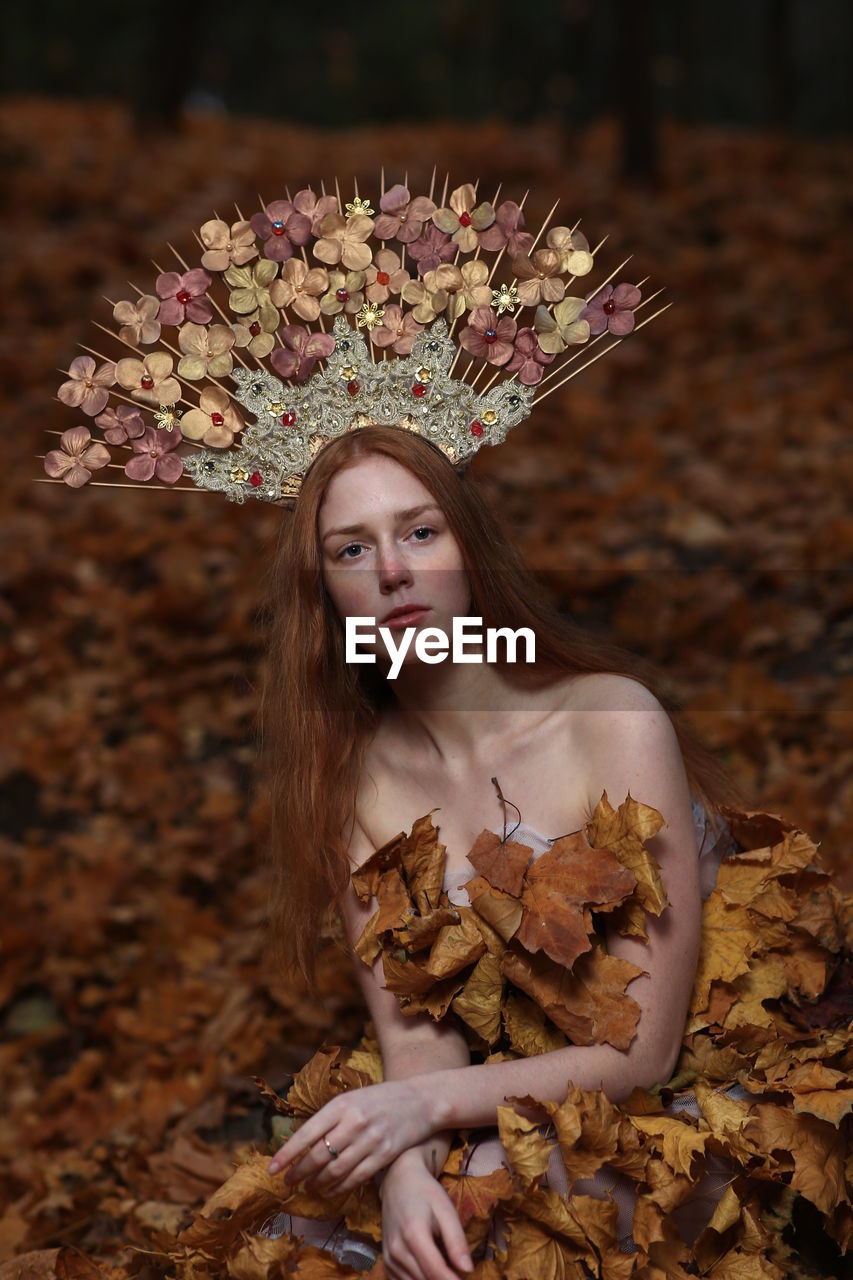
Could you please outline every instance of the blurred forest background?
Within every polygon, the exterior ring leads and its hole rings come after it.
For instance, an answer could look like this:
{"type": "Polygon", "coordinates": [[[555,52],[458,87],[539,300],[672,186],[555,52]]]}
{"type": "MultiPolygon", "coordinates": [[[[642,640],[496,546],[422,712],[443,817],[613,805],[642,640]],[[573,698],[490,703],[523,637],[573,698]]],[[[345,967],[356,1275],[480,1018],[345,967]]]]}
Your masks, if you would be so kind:
{"type": "Polygon", "coordinates": [[[529,227],[560,197],[559,217],[606,244],[609,267],[632,253],[631,276],[666,288],[670,311],[553,397],[498,450],[481,450],[472,469],[543,580],[577,621],[656,662],[755,806],[783,813],[811,834],[843,884],[853,889],[853,413],[850,376],[853,8],[844,0],[621,3],[616,0],[412,4],[241,9],[224,3],[67,6],[45,0],[5,13],[0,107],[3,469],[0,802],[0,1053],[5,1105],[0,1128],[0,1263],[30,1253],[34,1274],[163,1275],[161,1249],[246,1150],[266,1144],[270,1121],[251,1076],[279,1087],[324,1038],[347,1040],[362,1018],[346,969],[330,954],[315,1000],[289,989],[269,968],[263,945],[266,801],[254,718],[268,616],[263,577],[281,512],[141,488],[119,495],[40,484],[42,456],[77,416],[54,398],[65,369],[132,280],[149,293],[167,241],[197,259],[192,232],[207,218],[325,180],[378,197],[379,174],[426,192],[433,167],[518,200],[529,186],[529,227]]]}

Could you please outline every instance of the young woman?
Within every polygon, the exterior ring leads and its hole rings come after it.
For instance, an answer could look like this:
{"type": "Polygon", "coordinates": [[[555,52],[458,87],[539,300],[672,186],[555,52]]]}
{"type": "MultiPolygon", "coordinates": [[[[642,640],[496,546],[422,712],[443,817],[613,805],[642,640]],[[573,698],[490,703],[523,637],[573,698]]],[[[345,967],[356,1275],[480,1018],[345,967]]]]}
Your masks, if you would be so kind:
{"type": "MultiPolygon", "coordinates": [[[[388,1274],[444,1280],[473,1264],[457,1212],[438,1180],[453,1129],[495,1129],[497,1108],[511,1095],[562,1101],[569,1080],[587,1090],[602,1088],[614,1102],[669,1079],[678,1058],[699,952],[702,899],[710,890],[725,839],[705,838],[704,887],[697,849],[697,815],[739,795],[713,757],[653,692],[637,659],[583,635],[553,608],[511,548],[472,484],[425,438],[394,428],[371,427],[346,435],[324,449],[306,476],[290,525],[284,529],[273,584],[279,606],[264,701],[265,732],[286,762],[273,778],[276,879],[272,932],[282,961],[309,974],[329,905],[339,906],[354,944],[376,907],[357,901],[350,874],[420,815],[434,809],[438,836],[447,849],[448,887],[461,886],[473,871],[465,856],[483,829],[504,832],[509,802],[524,820],[514,839],[546,848],[559,836],[581,830],[605,791],[615,806],[629,794],[660,811],[667,825],[647,844],[660,865],[670,909],[649,924],[648,942],[607,931],[607,950],[643,969],[629,990],[643,1012],[627,1053],[604,1044],[571,1046],[517,1060],[473,1065],[466,1039],[450,1021],[402,1014],[397,998],[385,988],[381,960],[370,967],[353,960],[381,1046],[384,1083],[336,1097],[303,1125],[270,1165],[320,1192],[342,1193],[381,1174],[383,1256],[388,1274]],[[391,661],[380,642],[375,665],[344,662],[345,619],[374,617],[379,626],[395,611],[418,608],[400,624],[452,632],[454,617],[482,617],[482,627],[530,627],[536,636],[536,663],[422,663],[411,644],[395,681],[384,678],[391,661]]],[[[290,1227],[308,1239],[326,1239],[329,1226],[283,1216],[272,1228],[290,1227]]],[[[480,1147],[474,1172],[500,1168],[502,1151],[495,1141],[480,1147]]],[[[618,1179],[603,1177],[591,1192],[613,1190],[618,1179]]],[[[619,1185],[628,1229],[632,1207],[619,1185]]]]}

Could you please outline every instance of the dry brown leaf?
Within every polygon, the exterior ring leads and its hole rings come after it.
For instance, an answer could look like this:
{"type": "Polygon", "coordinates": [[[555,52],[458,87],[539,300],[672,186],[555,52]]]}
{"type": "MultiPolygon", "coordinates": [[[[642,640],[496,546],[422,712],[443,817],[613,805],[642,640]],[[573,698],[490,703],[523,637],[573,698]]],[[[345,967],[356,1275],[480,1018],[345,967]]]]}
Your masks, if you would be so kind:
{"type": "Polygon", "coordinates": [[[481,875],[468,881],[465,886],[472,905],[479,915],[486,920],[506,943],[511,939],[520,925],[523,913],[522,903],[512,896],[494,888],[481,875]]]}
{"type": "Polygon", "coordinates": [[[490,1046],[495,1044],[501,1034],[501,1009],[503,993],[503,977],[501,973],[499,957],[487,952],[478,961],[471,973],[462,991],[453,1001],[451,1007],[453,1011],[478,1036],[490,1046]]]}
{"type": "Polygon", "coordinates": [[[525,1057],[546,1053],[565,1046],[568,1042],[564,1034],[547,1021],[543,1010],[535,1002],[520,994],[514,993],[506,995],[503,1007],[503,1022],[505,1033],[513,1050],[525,1057]]]}
{"type": "Polygon", "coordinates": [[[438,839],[431,817],[432,812],[417,819],[412,828],[411,835],[404,841],[401,851],[401,858],[409,893],[419,913],[424,916],[437,907],[443,889],[446,848],[438,839]]]}
{"type": "Polygon", "coordinates": [[[539,1123],[522,1117],[510,1106],[498,1106],[497,1111],[497,1120],[500,1139],[514,1174],[526,1186],[537,1180],[547,1169],[553,1144],[547,1142],[542,1136],[539,1123]]]}
{"type": "Polygon", "coordinates": [[[459,921],[445,926],[440,930],[432,947],[424,969],[436,979],[448,978],[475,963],[486,952],[486,944],[477,923],[474,911],[469,907],[459,907],[459,921]]]}
{"type": "Polygon", "coordinates": [[[496,889],[516,897],[520,897],[525,871],[533,855],[533,849],[511,838],[504,844],[497,833],[484,829],[477,838],[473,847],[467,855],[468,860],[479,874],[496,889]]]}

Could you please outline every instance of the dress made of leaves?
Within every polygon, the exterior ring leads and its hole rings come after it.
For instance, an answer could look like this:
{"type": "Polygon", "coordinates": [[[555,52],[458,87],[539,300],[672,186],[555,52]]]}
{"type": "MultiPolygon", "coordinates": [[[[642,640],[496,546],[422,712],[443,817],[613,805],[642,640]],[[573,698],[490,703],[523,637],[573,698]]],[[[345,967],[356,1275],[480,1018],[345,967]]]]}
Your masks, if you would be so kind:
{"type": "MultiPolygon", "coordinates": [[[[551,1124],[531,1122],[510,1105],[498,1108],[495,1134],[458,1132],[440,1177],[466,1232],[478,1280],[548,1280],[552,1277],[783,1277],[814,1274],[792,1244],[791,1218],[800,1197],[844,1253],[853,1231],[851,1136],[853,1097],[853,901],[835,888],[810,837],[778,816],[723,807],[713,886],[705,891],[700,954],[681,1053],[671,1080],[651,1090],[636,1088],[622,1104],[570,1084],[563,1102],[540,1101],[551,1124]],[[625,1236],[626,1188],[632,1193],[625,1236]]],[[[600,931],[606,915],[621,933],[646,939],[645,917],[668,909],[659,869],[645,843],[664,825],[661,813],[629,796],[614,810],[604,792],[590,823],[538,853],[531,845],[484,830],[468,855],[473,875],[445,876],[446,854],[429,814],[379,850],[352,877],[358,895],[378,904],[355,949],[366,964],[380,957],[386,981],[405,1013],[451,1019],[466,1034],[473,1063],[527,1057],[565,1046],[605,1043],[627,1050],[641,1013],[626,987],[643,969],[607,953],[600,931]]],[[[256,1153],[207,1202],[170,1254],[179,1277],[343,1276],[362,1271],[381,1278],[381,1207],[373,1180],[342,1199],[312,1194],[267,1174],[268,1153],[256,1153]],[[300,1232],[269,1233],[272,1219],[300,1232]]],[[[381,1057],[370,1027],[356,1048],[323,1047],[296,1076],[284,1099],[262,1086],[291,1131],[338,1093],[382,1081],[381,1057]]]]}

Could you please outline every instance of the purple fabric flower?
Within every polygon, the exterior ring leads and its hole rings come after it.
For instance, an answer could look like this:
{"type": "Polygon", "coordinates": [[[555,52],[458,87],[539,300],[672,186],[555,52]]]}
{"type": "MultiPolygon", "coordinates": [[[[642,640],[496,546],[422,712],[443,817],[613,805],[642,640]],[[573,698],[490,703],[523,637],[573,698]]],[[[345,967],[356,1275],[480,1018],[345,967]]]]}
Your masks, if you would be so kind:
{"type": "Polygon", "coordinates": [[[108,403],[109,395],[107,389],[116,383],[116,365],[111,362],[104,362],[98,368],[91,356],[86,355],[77,357],[72,361],[68,371],[70,378],[60,386],[57,393],[58,397],[64,404],[80,409],[88,415],[93,417],[101,412],[108,403]]]}
{"type": "Polygon", "coordinates": [[[198,324],[206,324],[211,320],[213,313],[212,303],[204,296],[212,281],[210,275],[201,268],[195,268],[181,274],[177,272],[166,272],[158,276],[155,285],[156,292],[161,301],[158,319],[161,324],[180,325],[187,319],[198,324]]]}
{"type": "Polygon", "coordinates": [[[132,439],[131,446],[135,455],[125,465],[125,474],[130,479],[143,482],[151,480],[153,476],[167,484],[174,484],[183,472],[183,460],[173,452],[183,439],[180,428],[175,427],[170,431],[163,430],[157,431],[150,427],[145,427],[142,436],[132,439]]]}
{"type": "Polygon", "coordinates": [[[488,306],[479,306],[471,312],[468,324],[463,330],[460,337],[460,344],[475,357],[484,359],[489,363],[499,366],[505,365],[513,353],[513,344],[517,330],[517,323],[507,316],[497,319],[494,311],[488,306]]]}
{"type": "Polygon", "coordinates": [[[587,296],[587,305],[578,318],[588,320],[591,335],[598,335],[606,329],[615,336],[625,336],[633,330],[635,323],[633,310],[642,299],[640,288],[623,282],[615,287],[609,284],[596,293],[587,296]]]}
{"type": "Polygon", "coordinates": [[[121,404],[115,408],[109,407],[95,418],[95,423],[103,429],[105,438],[110,444],[120,445],[143,434],[144,426],[140,410],[135,407],[125,404],[121,404]]]}
{"type": "Polygon", "coordinates": [[[276,262],[286,261],[293,256],[294,247],[306,245],[311,237],[312,227],[312,218],[295,210],[294,206],[289,200],[279,200],[268,204],[263,212],[255,213],[250,220],[252,229],[264,243],[264,253],[266,258],[276,262]]]}
{"type": "Polygon", "coordinates": [[[408,254],[418,263],[418,273],[422,278],[428,271],[437,269],[442,263],[450,261],[455,257],[457,246],[446,233],[442,232],[436,225],[432,224],[425,228],[420,237],[408,245],[408,254]]]}
{"type": "Polygon", "coordinates": [[[510,257],[529,255],[535,238],[530,233],[522,230],[524,223],[523,211],[515,201],[506,201],[496,208],[495,223],[480,233],[479,241],[482,248],[492,251],[498,251],[506,244],[510,257]]]}
{"type": "Polygon", "coordinates": [[[538,336],[532,328],[528,327],[519,330],[516,338],[512,357],[506,367],[507,371],[518,371],[519,381],[524,385],[529,386],[538,384],[543,376],[544,367],[552,363],[556,354],[544,352],[539,345],[538,336]]]}
{"type": "Polygon", "coordinates": [[[388,190],[380,200],[380,213],[375,221],[375,237],[380,240],[388,240],[396,238],[399,242],[409,244],[418,239],[422,232],[424,225],[432,216],[436,208],[434,202],[427,197],[422,196],[411,198],[408,189],[401,184],[397,184],[388,190]]]}
{"type": "Polygon", "coordinates": [[[335,339],[331,334],[319,333],[310,333],[304,326],[288,325],[280,331],[285,346],[276,348],[270,357],[270,361],[277,373],[284,378],[293,378],[297,382],[303,382],[308,378],[316,361],[329,355],[335,348],[335,339]]]}

